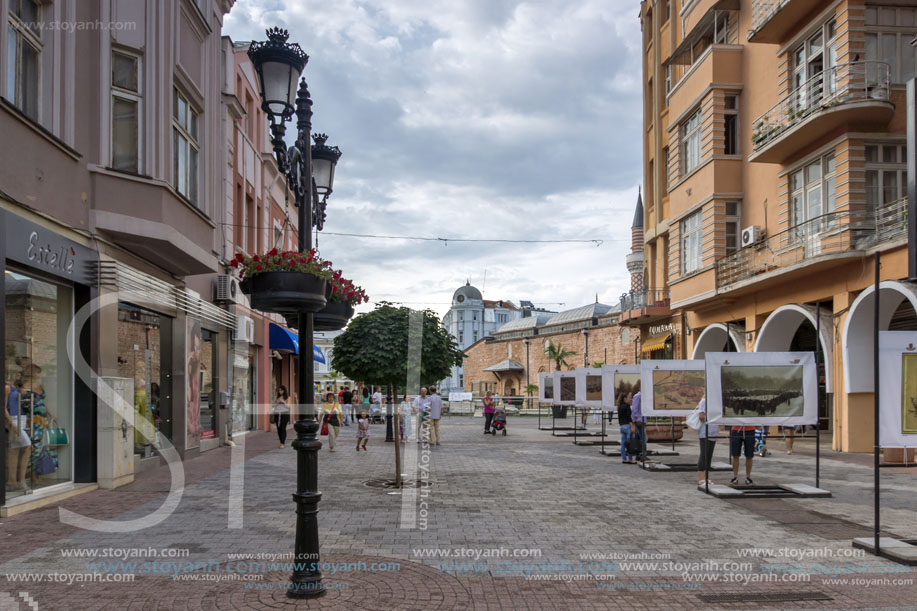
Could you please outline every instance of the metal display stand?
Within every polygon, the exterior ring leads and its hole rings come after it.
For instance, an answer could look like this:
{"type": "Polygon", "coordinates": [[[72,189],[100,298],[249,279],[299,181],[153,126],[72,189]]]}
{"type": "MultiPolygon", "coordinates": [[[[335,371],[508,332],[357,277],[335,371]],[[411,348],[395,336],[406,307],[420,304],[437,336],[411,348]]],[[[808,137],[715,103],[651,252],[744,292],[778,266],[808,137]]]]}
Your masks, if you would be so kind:
{"type": "MultiPolygon", "coordinates": [[[[620,447],[613,449],[610,448],[606,450],[605,445],[620,446],[620,441],[613,440],[605,441],[607,436],[602,438],[600,454],[611,457],[621,457],[621,452],[620,447]]],[[[652,456],[678,456],[679,454],[673,450],[657,449],[648,448],[644,434],[643,440],[643,453],[645,457],[652,456]]],[[[637,461],[640,462],[645,462],[646,458],[637,461]]],[[[603,422],[603,428],[605,423],[603,422]]]]}
{"type": "MultiPolygon", "coordinates": [[[[577,444],[577,437],[599,437],[604,436],[604,432],[587,431],[585,426],[580,426],[577,424],[579,416],[578,407],[574,406],[573,409],[574,427],[570,427],[572,430],[560,428],[555,428],[552,436],[563,437],[574,437],[574,444],[581,445],[598,445],[597,443],[593,444],[577,444]],[[558,433],[556,431],[565,431],[558,433]]],[[[588,414],[586,407],[582,408],[583,412],[588,414]]]]}
{"type": "MultiPolygon", "coordinates": [[[[879,343],[880,317],[880,253],[875,252],[874,304],[874,361],[873,365],[874,375],[874,530],[872,538],[855,538],[852,543],[853,547],[907,566],[917,566],[917,539],[897,539],[880,536],[880,467],[880,425],[879,372],[880,366],[879,343]]],[[[911,135],[910,117],[914,115],[914,82],[908,82],[909,144],[914,144],[911,135]]],[[[909,172],[908,196],[910,201],[915,197],[913,179],[915,172],[910,168],[913,164],[913,146],[908,152],[909,172]]],[[[909,229],[914,226],[915,222],[913,218],[909,222],[909,229]]],[[[907,454],[905,449],[905,460],[907,454]]]]}
{"type": "Polygon", "coordinates": [[[566,431],[585,430],[581,427],[577,427],[575,419],[574,419],[574,427],[563,426],[559,427],[556,424],[556,410],[554,409],[556,407],[553,403],[551,407],[552,411],[552,423],[550,427],[544,426],[541,425],[541,412],[539,408],[539,430],[548,431],[566,431]]]}
{"type": "MultiPolygon", "coordinates": [[[[592,414],[597,412],[601,414],[601,432],[595,432],[580,433],[578,436],[575,430],[573,434],[573,444],[579,446],[593,446],[604,445],[605,443],[620,445],[619,441],[605,441],[607,434],[606,426],[607,414],[612,414],[615,412],[605,412],[596,408],[591,408],[592,414]],[[600,439],[589,438],[587,437],[599,437],[600,439]]],[[[556,436],[571,436],[568,434],[566,435],[562,434],[556,436]]],[[[589,408],[583,408],[585,412],[589,408]]]]}

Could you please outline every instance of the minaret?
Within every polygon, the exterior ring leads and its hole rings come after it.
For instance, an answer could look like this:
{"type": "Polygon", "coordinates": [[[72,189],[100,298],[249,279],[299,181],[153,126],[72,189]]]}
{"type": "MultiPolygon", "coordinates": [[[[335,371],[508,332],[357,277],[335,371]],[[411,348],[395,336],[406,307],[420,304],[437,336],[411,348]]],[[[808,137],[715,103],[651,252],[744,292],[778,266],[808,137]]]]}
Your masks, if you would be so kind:
{"type": "Polygon", "coordinates": [[[631,229],[632,235],[632,245],[631,252],[626,259],[626,265],[631,277],[631,288],[632,292],[637,293],[642,292],[644,288],[643,270],[644,252],[644,212],[640,187],[638,187],[638,196],[635,213],[631,229]]]}

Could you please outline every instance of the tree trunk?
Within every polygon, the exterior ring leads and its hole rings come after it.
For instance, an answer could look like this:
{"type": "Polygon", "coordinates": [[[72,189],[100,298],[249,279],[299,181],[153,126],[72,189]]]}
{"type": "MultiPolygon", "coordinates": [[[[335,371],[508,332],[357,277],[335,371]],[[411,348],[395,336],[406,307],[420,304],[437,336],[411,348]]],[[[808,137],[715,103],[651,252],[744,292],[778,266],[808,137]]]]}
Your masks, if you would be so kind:
{"type": "Polygon", "coordinates": [[[390,383],[389,388],[389,395],[391,398],[394,417],[393,430],[393,434],[395,438],[395,465],[396,471],[395,480],[397,489],[403,487],[401,460],[401,452],[400,429],[399,424],[401,415],[400,410],[395,404],[394,387],[390,383]]]}

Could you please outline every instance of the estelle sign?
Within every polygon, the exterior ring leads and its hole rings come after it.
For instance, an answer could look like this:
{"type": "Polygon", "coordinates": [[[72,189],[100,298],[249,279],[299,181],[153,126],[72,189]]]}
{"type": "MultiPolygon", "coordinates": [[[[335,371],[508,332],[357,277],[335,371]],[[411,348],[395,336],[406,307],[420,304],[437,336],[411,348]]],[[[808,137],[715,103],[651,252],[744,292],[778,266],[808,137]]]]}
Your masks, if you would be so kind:
{"type": "Polygon", "coordinates": [[[73,271],[76,253],[72,246],[67,246],[61,245],[57,248],[52,247],[50,243],[42,245],[38,231],[32,231],[29,237],[27,252],[27,260],[31,263],[50,268],[56,271],[71,275],[73,271]]]}

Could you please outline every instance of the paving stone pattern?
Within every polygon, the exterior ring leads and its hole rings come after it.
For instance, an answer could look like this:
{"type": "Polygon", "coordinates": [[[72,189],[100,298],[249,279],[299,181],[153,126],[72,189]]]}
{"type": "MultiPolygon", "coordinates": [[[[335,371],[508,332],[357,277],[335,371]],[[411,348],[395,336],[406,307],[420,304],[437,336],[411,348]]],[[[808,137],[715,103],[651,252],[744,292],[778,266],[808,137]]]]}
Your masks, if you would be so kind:
{"type": "MultiPolygon", "coordinates": [[[[181,576],[137,574],[133,583],[26,583],[9,581],[7,574],[88,573],[87,558],[62,557],[61,549],[151,548],[188,550],[188,557],[160,562],[193,562],[229,570],[232,554],[290,554],[295,526],[292,498],[295,472],[295,451],[277,448],[275,435],[257,431],[245,436],[243,528],[229,528],[229,448],[216,449],[186,464],[186,484],[178,510],[158,525],[132,534],[109,534],[80,530],[61,524],[54,506],[0,521],[0,609],[189,609],[681,609],[876,608],[917,609],[917,584],[899,565],[872,556],[850,557],[852,537],[872,535],[872,457],[822,452],[820,485],[833,493],[833,499],[720,500],[698,492],[694,472],[650,472],[537,429],[536,418],[511,418],[508,437],[482,435],[482,418],[444,418],[442,446],[421,449],[412,441],[405,445],[407,474],[419,463],[430,468],[431,489],[413,492],[415,503],[406,506],[401,494],[362,485],[365,480],[394,477],[393,444],[385,444],[383,426],[374,426],[368,452],[354,452],[355,427],[344,427],[334,454],[323,448],[320,457],[320,536],[328,592],[320,599],[293,601],[284,595],[289,572],[275,563],[228,575],[261,581],[211,581],[228,576],[200,570],[181,576]],[[796,594],[823,593],[823,600],[707,603],[699,595],[796,594]],[[739,550],[758,547],[795,550],[819,556],[804,558],[742,558],[739,550]],[[446,558],[431,555],[464,549],[540,555],[536,557],[446,558]],[[426,509],[426,528],[399,529],[402,518],[419,518],[426,509]],[[627,567],[618,558],[601,560],[599,554],[644,554],[627,567]],[[800,583],[797,573],[811,574],[809,582],[800,583]]],[[[168,468],[142,473],[134,484],[112,491],[97,491],[69,499],[59,506],[93,517],[116,520],[136,519],[159,508],[169,487],[168,468]]],[[[914,504],[917,469],[883,469],[883,535],[917,538],[914,504]]],[[[772,456],[755,459],[755,483],[814,483],[814,447],[808,439],[796,441],[796,454],[785,455],[782,442],[771,440],[772,456]]],[[[696,459],[696,440],[678,442],[679,463],[696,459]]],[[[726,460],[726,442],[720,442],[716,459],[726,460]]],[[[109,565],[108,573],[128,572],[126,565],[109,565]]],[[[730,474],[714,473],[714,480],[726,484],[730,474]]]]}

